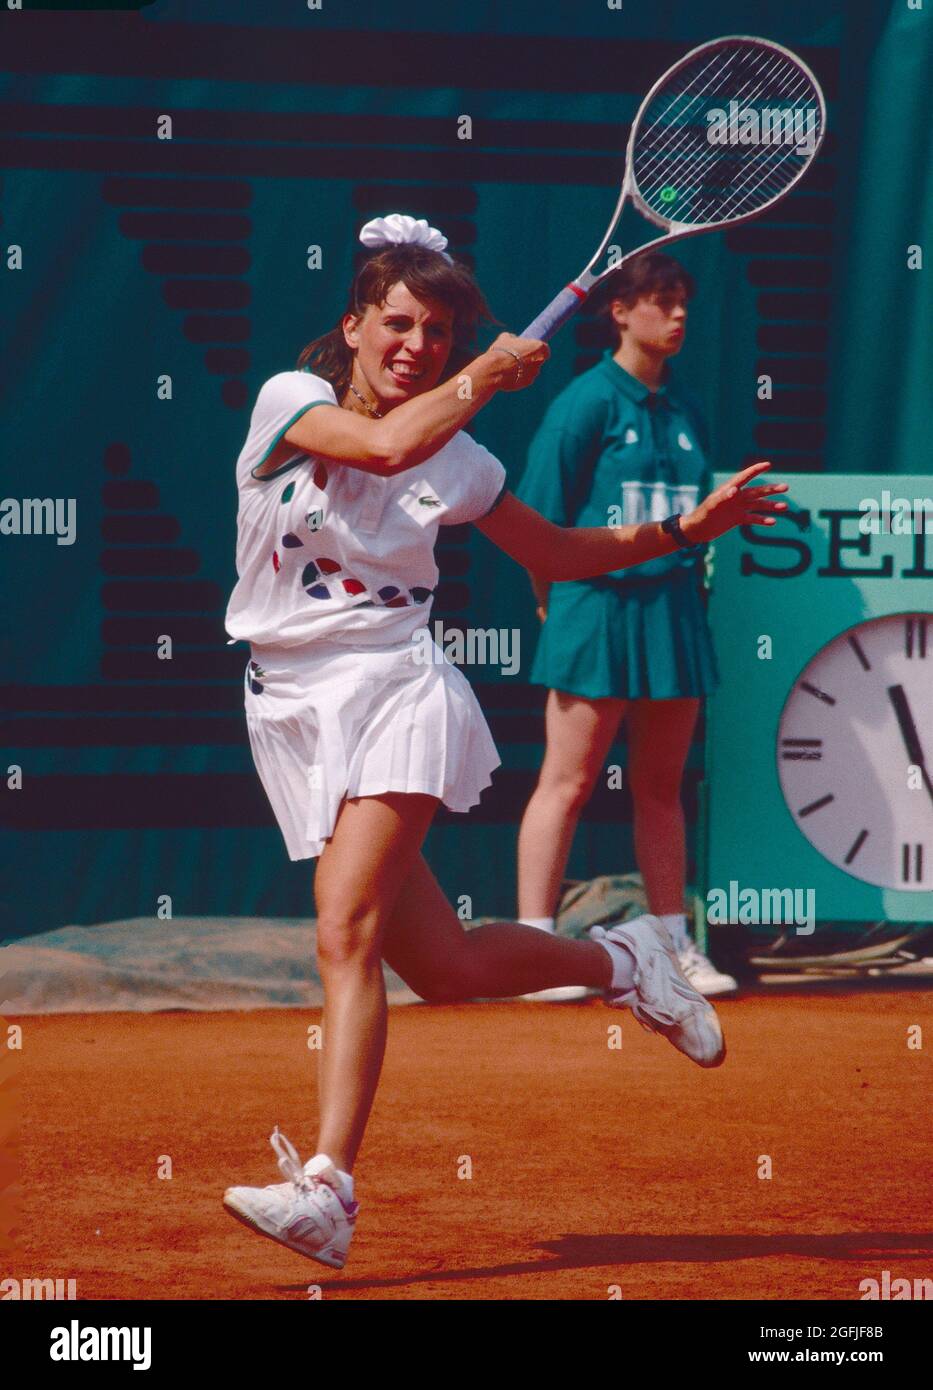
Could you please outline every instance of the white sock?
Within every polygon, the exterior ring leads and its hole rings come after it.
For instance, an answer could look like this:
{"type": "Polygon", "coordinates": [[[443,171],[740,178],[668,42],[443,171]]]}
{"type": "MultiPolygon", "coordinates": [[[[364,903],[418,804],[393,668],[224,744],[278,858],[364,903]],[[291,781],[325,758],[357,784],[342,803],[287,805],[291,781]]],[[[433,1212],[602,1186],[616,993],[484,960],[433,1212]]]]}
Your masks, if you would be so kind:
{"type": "Polygon", "coordinates": [[[516,919],[519,923],[553,934],[555,933],[555,917],[528,917],[516,919]]]}
{"type": "Polygon", "coordinates": [[[332,1160],[325,1154],[318,1154],[305,1165],[305,1169],[311,1168],[313,1172],[320,1172],[325,1165],[322,1161],[319,1165],[318,1160],[326,1160],[326,1164],[333,1168],[338,1180],[337,1191],[345,1203],[351,1203],[354,1199],[354,1187],[352,1175],[336,1168],[332,1160]]]}
{"type": "Polygon", "coordinates": [[[691,939],[688,931],[686,914],[682,913],[659,915],[659,920],[667,929],[673,941],[675,951],[679,954],[685,951],[691,944],[691,939]]]}
{"type": "Polygon", "coordinates": [[[610,988],[615,993],[632,990],[635,985],[635,958],[629,949],[620,943],[615,942],[609,939],[604,938],[597,941],[599,945],[603,946],[610,956],[612,964],[612,976],[610,988]]]}

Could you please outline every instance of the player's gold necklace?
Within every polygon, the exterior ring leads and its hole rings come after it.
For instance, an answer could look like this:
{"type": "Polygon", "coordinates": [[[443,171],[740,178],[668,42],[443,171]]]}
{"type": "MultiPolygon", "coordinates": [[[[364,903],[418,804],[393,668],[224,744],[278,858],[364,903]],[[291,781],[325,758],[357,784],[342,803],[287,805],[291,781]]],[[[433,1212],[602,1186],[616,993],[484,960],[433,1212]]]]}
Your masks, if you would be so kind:
{"type": "Polygon", "coordinates": [[[350,391],[358,398],[369,414],[375,418],[379,419],[383,418],[383,414],[368,402],[352,383],[348,383],[350,391]]]}

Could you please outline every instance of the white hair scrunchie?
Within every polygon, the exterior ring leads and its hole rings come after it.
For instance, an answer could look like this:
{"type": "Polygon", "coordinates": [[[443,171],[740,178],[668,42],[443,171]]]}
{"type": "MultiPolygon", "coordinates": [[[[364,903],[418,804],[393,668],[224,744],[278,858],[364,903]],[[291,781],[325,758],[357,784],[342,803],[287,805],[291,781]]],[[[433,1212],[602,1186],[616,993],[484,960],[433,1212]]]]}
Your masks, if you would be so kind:
{"type": "Polygon", "coordinates": [[[430,226],[425,219],[415,219],[405,214],[393,213],[383,217],[374,218],[365,224],[359,234],[359,241],[369,249],[392,244],[418,244],[442,254],[445,260],[452,264],[452,257],[444,251],[449,241],[439,230],[430,226]]]}

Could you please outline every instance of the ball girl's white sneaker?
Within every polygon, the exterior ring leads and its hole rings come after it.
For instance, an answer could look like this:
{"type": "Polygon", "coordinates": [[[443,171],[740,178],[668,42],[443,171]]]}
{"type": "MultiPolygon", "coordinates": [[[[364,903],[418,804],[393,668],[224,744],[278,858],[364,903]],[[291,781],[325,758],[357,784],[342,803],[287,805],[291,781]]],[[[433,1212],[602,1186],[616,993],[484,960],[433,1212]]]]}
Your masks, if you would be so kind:
{"type": "Polygon", "coordinates": [[[738,984],[735,978],[718,970],[711,961],[693,941],[678,955],[680,967],[687,980],[705,997],[709,997],[738,991],[738,984]]]}
{"type": "Polygon", "coordinates": [[[228,1213],[258,1233],[268,1236],[300,1254],[337,1269],[344,1267],[359,1207],[357,1201],[346,1203],[340,1193],[340,1177],[331,1159],[325,1154],[316,1155],[302,1166],[295,1148],[276,1126],[270,1140],[286,1182],[262,1187],[231,1187],[224,1193],[223,1204],[228,1213]]]}
{"type": "Polygon", "coordinates": [[[612,1007],[629,1008],[642,1026],[667,1038],[671,1044],[699,1065],[708,1068],[721,1065],[727,1051],[715,1009],[682,974],[669,932],[656,916],[647,915],[606,928],[595,926],[588,933],[592,940],[612,942],[627,949],[634,959],[634,988],[620,991],[607,990],[604,1001],[612,1007]]]}
{"type": "Polygon", "coordinates": [[[539,991],[524,994],[516,997],[524,1001],[560,1003],[577,1001],[599,993],[588,986],[578,985],[567,985],[546,988],[539,991]]]}

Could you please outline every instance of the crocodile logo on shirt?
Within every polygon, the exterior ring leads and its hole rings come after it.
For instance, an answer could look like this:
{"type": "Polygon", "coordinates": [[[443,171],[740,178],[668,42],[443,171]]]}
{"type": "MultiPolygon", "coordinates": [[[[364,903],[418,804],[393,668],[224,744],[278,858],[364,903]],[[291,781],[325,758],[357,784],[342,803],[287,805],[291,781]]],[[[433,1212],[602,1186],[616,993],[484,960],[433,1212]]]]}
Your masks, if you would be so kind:
{"type": "Polygon", "coordinates": [[[438,498],[429,495],[427,496],[421,496],[417,499],[420,505],[428,507],[437,507],[443,505],[438,498]]]}

